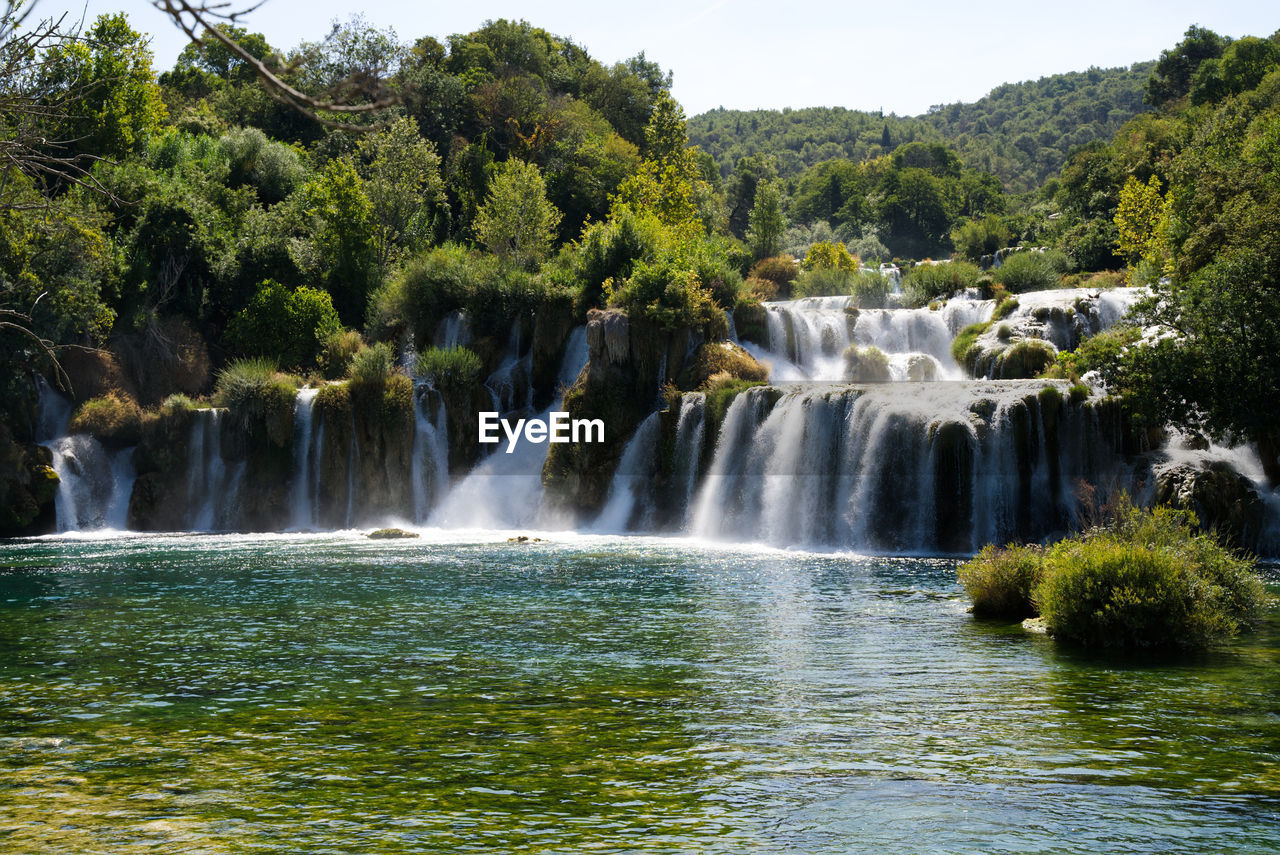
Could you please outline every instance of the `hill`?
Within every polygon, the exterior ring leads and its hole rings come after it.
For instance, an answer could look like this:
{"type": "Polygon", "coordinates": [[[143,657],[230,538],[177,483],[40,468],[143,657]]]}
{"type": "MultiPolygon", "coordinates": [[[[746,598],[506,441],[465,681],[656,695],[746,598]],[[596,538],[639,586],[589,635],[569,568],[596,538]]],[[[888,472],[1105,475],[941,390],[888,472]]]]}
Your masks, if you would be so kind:
{"type": "Polygon", "coordinates": [[[838,108],[819,108],[743,111],[716,109],[691,118],[688,125],[691,140],[713,156],[726,177],[741,157],[758,154],[774,155],[781,177],[792,177],[816,163],[839,157],[859,161],[878,157],[907,142],[947,142],[959,152],[966,165],[996,174],[1010,191],[1021,192],[1038,187],[1060,170],[1071,150],[1095,140],[1110,140],[1126,121],[1149,108],[1143,102],[1144,87],[1155,63],[1145,62],[1126,68],[1098,69],[1054,75],[1033,81],[1003,84],[978,101],[935,106],[923,117],[903,117],[838,108]]]}

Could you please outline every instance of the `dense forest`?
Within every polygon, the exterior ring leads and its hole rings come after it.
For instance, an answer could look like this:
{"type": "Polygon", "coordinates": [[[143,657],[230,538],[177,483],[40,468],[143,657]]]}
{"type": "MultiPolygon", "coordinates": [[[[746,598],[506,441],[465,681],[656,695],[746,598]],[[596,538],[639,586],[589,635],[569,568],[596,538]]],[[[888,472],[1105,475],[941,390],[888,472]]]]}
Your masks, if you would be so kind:
{"type": "Polygon", "coordinates": [[[904,117],[836,108],[741,111],[716,109],[689,119],[691,141],[713,156],[726,178],[742,157],[772,155],[780,177],[790,179],[824,160],[843,159],[859,162],[876,158],[908,142],[943,142],[955,149],[967,165],[996,175],[1012,193],[1035,189],[1060,170],[1071,150],[1097,140],[1110,140],[1125,122],[1149,108],[1143,94],[1154,63],[1144,62],[1128,68],[1098,69],[1054,75],[1034,81],[1001,85],[976,102],[933,106],[924,117],[904,117]]]}
{"type": "MultiPolygon", "coordinates": [[[[229,25],[185,49],[173,69],[158,74],[144,37],[120,14],[102,16],[83,32],[15,26],[12,8],[0,27],[0,221],[0,355],[7,484],[28,483],[38,373],[73,392],[82,422],[125,441],[155,408],[233,392],[231,366],[293,389],[309,376],[385,381],[406,352],[418,352],[417,371],[443,384],[477,376],[515,320],[547,306],[581,319],[591,308],[611,306],[666,329],[690,328],[713,340],[727,335],[729,314],[748,324],[761,301],[790,293],[858,293],[866,305],[884,305],[886,282],[867,262],[957,255],[956,264],[908,280],[922,303],[967,286],[1014,291],[1056,285],[1062,276],[1126,268],[1130,282],[1155,284],[1168,299],[1148,308],[1149,319],[1179,332],[1116,363],[1114,380],[1151,419],[1175,419],[1272,443],[1278,439],[1259,414],[1276,411],[1280,339],[1271,294],[1280,278],[1277,170],[1280,151],[1280,46],[1275,38],[1232,41],[1196,27],[1152,67],[1088,72],[1002,87],[975,105],[953,105],[909,121],[838,110],[744,115],[717,111],[689,124],[670,93],[671,76],[644,55],[607,67],[574,42],[524,22],[494,21],[471,33],[407,42],[358,18],[336,25],[327,39],[282,50],[255,33],[229,25]],[[460,308],[472,319],[478,342],[466,353],[429,347],[440,320],[460,308]],[[1052,247],[985,277],[971,263],[1018,244],[1052,247]],[[300,109],[261,84],[259,62],[295,92],[334,109],[300,109]],[[1251,318],[1243,332],[1226,321],[1251,318]]],[[[3,527],[20,528],[31,513],[10,495],[3,527]]]]}

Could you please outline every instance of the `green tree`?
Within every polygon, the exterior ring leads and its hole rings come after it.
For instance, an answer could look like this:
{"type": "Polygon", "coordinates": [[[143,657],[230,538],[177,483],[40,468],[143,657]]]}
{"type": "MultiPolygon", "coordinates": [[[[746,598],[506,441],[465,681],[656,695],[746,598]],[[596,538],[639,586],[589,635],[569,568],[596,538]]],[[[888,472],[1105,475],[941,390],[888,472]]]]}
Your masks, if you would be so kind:
{"type": "Polygon", "coordinates": [[[347,158],[340,158],[329,163],[321,174],[300,190],[312,233],[299,265],[307,273],[324,282],[345,326],[361,327],[369,294],[376,279],[377,267],[376,230],[371,203],[353,164],[347,158]]]}
{"type": "Polygon", "coordinates": [[[560,212],[547,199],[544,179],[536,166],[516,159],[510,159],[501,165],[491,185],[488,197],[477,213],[475,224],[475,235],[491,252],[522,267],[531,268],[544,258],[551,248],[561,216],[560,212]]]}
{"type": "Polygon", "coordinates": [[[398,250],[412,250],[429,244],[432,233],[432,215],[445,204],[444,185],[440,170],[441,160],[433,145],[421,138],[411,119],[401,118],[383,131],[366,137],[360,142],[359,151],[363,158],[364,187],[370,201],[374,227],[377,263],[385,270],[398,250]]]}
{"type": "Polygon", "coordinates": [[[327,338],[341,330],[339,318],[328,292],[303,286],[292,290],[276,282],[267,281],[247,306],[233,317],[228,329],[228,340],[240,355],[270,357],[285,367],[307,370],[314,367],[327,338]]]}
{"type": "Polygon", "coordinates": [[[51,48],[40,67],[41,89],[55,101],[61,92],[68,95],[54,112],[48,140],[56,147],[73,146],[77,152],[107,158],[118,158],[141,150],[149,136],[157,130],[167,116],[152,67],[152,57],[147,38],[132,30],[124,13],[101,15],[82,39],[66,41],[51,48]]]}
{"type": "Polygon", "coordinates": [[[1184,39],[1173,48],[1163,51],[1146,85],[1146,99],[1151,105],[1160,106],[1187,95],[1191,90],[1193,77],[1203,62],[1221,57],[1229,40],[1208,29],[1193,25],[1186,31],[1184,39]]]}
{"type": "Polygon", "coordinates": [[[776,255],[781,249],[782,238],[787,228],[787,222],[783,211],[781,191],[777,181],[762,181],[757,188],[754,203],[750,214],[747,238],[755,261],[776,255]]]}

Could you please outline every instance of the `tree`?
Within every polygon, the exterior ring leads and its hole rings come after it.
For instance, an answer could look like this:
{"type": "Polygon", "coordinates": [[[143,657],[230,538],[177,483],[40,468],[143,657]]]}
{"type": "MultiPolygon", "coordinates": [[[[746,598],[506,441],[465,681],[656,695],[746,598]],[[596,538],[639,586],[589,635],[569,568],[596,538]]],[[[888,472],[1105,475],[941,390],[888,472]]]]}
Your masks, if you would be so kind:
{"type": "Polygon", "coordinates": [[[397,250],[417,248],[430,242],[432,230],[432,215],[445,204],[444,183],[440,172],[441,160],[432,144],[422,139],[411,119],[401,118],[384,130],[360,140],[359,151],[363,159],[362,171],[365,181],[364,187],[370,201],[374,228],[377,263],[385,271],[397,250]]]}
{"type": "Polygon", "coordinates": [[[50,138],[65,145],[73,140],[76,151],[96,157],[119,158],[139,150],[167,116],[151,64],[152,56],[147,39],[131,28],[125,14],[101,15],[83,39],[65,41],[50,48],[41,68],[40,88],[56,100],[63,94],[74,93],[72,97],[61,99],[64,105],[50,132],[50,138]]]}
{"type": "Polygon", "coordinates": [[[275,358],[284,367],[306,369],[315,367],[325,339],[342,328],[328,292],[303,286],[291,291],[279,283],[267,281],[247,306],[233,317],[228,329],[228,340],[241,355],[275,358]]]}
{"type": "Polygon", "coordinates": [[[758,260],[777,255],[781,248],[782,237],[787,227],[786,219],[783,213],[780,187],[776,181],[763,181],[758,185],[755,195],[755,201],[750,213],[747,237],[754,259],[758,260]]]}
{"type": "Polygon", "coordinates": [[[1146,101],[1158,107],[1185,96],[1191,91],[1193,77],[1203,61],[1221,58],[1229,40],[1208,29],[1193,25],[1186,31],[1184,39],[1173,48],[1163,51],[1146,86],[1146,101]]]}
{"type": "Polygon", "coordinates": [[[312,234],[309,244],[315,250],[315,257],[300,265],[304,270],[325,283],[344,324],[351,327],[361,327],[369,294],[376,277],[377,263],[376,237],[372,206],[354,166],[349,159],[340,158],[330,162],[320,176],[301,189],[306,215],[311,222],[312,234]]]}
{"type": "Polygon", "coordinates": [[[1160,179],[1153,174],[1146,185],[1130,175],[1121,191],[1115,222],[1118,233],[1118,248],[1132,263],[1143,262],[1158,266],[1163,254],[1163,231],[1167,224],[1169,204],[1162,196],[1160,179]]]}
{"type": "Polygon", "coordinates": [[[549,252],[561,217],[560,213],[547,199],[544,179],[536,166],[516,159],[509,159],[500,166],[491,186],[486,200],[477,213],[474,229],[477,237],[493,253],[526,268],[532,268],[549,252]]]}

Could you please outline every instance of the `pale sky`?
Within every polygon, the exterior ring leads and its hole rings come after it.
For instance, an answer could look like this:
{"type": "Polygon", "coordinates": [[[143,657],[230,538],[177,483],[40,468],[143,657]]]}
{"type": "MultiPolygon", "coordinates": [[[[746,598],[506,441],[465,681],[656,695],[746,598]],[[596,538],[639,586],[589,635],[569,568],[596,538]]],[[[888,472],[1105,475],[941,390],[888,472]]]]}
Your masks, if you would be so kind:
{"type": "MultiPolygon", "coordinates": [[[[491,18],[522,18],[557,35],[570,37],[607,65],[641,52],[675,74],[673,92],[690,116],[718,106],[741,109],[834,106],[917,115],[935,104],[977,100],[997,85],[1096,66],[1123,66],[1157,57],[1194,22],[1230,36],[1268,35],[1280,28],[1280,8],[1265,0],[1160,0],[1072,0],[1047,5],[1034,0],[863,2],[723,0],[651,0],[623,5],[571,0],[559,2],[518,2],[483,0],[407,4],[380,0],[269,0],[244,22],[281,50],[324,36],[334,18],[345,19],[358,10],[377,27],[392,26],[404,42],[427,34],[440,39],[475,29],[491,18]]],[[[104,12],[126,11],[135,29],[152,34],[157,70],[168,70],[184,44],[184,36],[145,0],[39,0],[38,14],[86,13],[89,20],[104,12]]]]}

